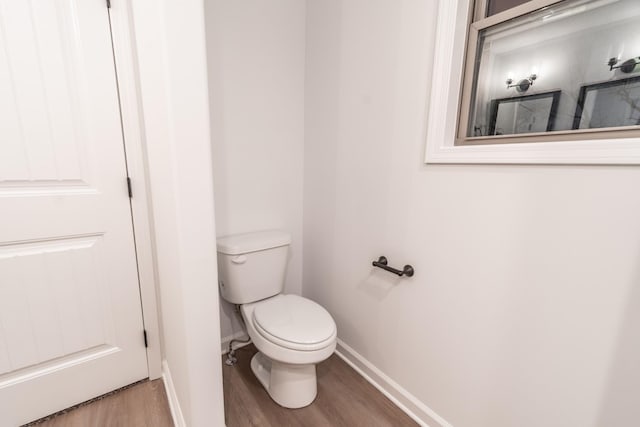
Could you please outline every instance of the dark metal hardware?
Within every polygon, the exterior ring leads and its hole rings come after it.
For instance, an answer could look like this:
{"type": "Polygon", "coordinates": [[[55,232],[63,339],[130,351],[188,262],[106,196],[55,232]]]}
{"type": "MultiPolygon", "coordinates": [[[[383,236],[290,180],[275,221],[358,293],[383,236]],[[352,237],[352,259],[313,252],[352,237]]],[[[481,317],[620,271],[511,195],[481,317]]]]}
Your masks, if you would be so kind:
{"type": "Polygon", "coordinates": [[[132,190],[132,184],[130,176],[125,179],[127,180],[127,184],[128,194],[129,198],[132,198],[133,195],[132,190]]]}
{"type": "Polygon", "coordinates": [[[146,329],[144,330],[143,331],[143,336],[144,340],[145,348],[148,348],[148,342],[147,333],[146,329]]]}
{"type": "Polygon", "coordinates": [[[380,256],[378,260],[371,262],[373,266],[380,268],[397,275],[402,276],[404,275],[410,277],[414,275],[414,268],[410,265],[405,265],[403,269],[399,270],[388,266],[388,261],[385,256],[380,256]]]}

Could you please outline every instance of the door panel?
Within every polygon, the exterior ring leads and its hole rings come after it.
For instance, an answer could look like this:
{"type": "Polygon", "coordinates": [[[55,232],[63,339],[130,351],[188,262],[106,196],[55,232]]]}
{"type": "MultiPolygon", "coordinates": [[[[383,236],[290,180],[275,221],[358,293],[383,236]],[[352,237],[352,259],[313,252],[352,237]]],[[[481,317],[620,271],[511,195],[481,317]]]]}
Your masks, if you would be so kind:
{"type": "Polygon", "coordinates": [[[143,378],[147,376],[146,352],[142,337],[143,330],[130,209],[126,185],[126,169],[107,11],[104,0],[0,0],[0,263],[0,425],[17,425],[46,415],[143,378]]]}
{"type": "Polygon", "coordinates": [[[34,242],[0,246],[0,269],[7,281],[0,289],[0,309],[3,327],[7,331],[4,348],[10,350],[5,357],[10,362],[1,373],[14,371],[53,359],[62,357],[107,343],[115,341],[114,326],[109,301],[109,295],[104,278],[106,273],[100,260],[105,259],[103,235],[52,240],[47,242],[34,242]]]}
{"type": "Polygon", "coordinates": [[[0,82],[2,93],[8,95],[1,101],[3,116],[1,132],[7,143],[0,148],[0,171],[2,180],[19,181],[28,181],[58,179],[77,179],[80,175],[75,127],[84,122],[79,116],[89,100],[85,91],[84,96],[78,97],[82,85],[87,81],[73,71],[81,67],[82,56],[77,42],[80,36],[72,23],[78,21],[77,10],[71,2],[51,1],[17,1],[3,0],[0,11],[2,22],[0,61],[0,82]]]}

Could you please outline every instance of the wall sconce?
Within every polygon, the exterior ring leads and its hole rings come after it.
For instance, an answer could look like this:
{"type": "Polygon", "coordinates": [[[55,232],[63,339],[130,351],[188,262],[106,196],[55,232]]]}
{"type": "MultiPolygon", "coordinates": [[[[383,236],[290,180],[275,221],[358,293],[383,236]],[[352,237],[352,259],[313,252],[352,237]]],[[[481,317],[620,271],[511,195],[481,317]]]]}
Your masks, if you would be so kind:
{"type": "Polygon", "coordinates": [[[640,57],[636,57],[629,59],[625,61],[620,65],[616,65],[620,61],[616,58],[612,56],[606,64],[610,67],[610,71],[613,71],[615,69],[620,69],[621,72],[626,73],[632,73],[636,67],[640,62],[640,57]]]}
{"type": "Polygon", "coordinates": [[[514,79],[508,78],[506,81],[507,89],[515,87],[517,92],[522,93],[527,91],[537,78],[537,74],[531,74],[530,76],[517,82],[516,84],[512,84],[514,79]]]}

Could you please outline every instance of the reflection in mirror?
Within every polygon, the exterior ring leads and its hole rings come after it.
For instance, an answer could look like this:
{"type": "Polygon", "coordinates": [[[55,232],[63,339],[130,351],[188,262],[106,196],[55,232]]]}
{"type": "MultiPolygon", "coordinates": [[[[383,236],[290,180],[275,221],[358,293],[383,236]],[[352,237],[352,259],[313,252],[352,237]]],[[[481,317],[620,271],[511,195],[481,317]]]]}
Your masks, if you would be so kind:
{"type": "Polygon", "coordinates": [[[489,135],[519,134],[537,132],[543,132],[551,130],[553,126],[558,103],[560,96],[560,91],[546,93],[501,99],[492,101],[491,110],[491,119],[489,131],[489,135]]]}
{"type": "Polygon", "coordinates": [[[631,78],[583,86],[581,89],[574,121],[573,129],[583,129],[640,125],[640,76],[631,78]]]}
{"type": "Polygon", "coordinates": [[[477,48],[469,54],[469,59],[475,62],[474,78],[469,88],[471,103],[462,107],[462,114],[466,119],[461,130],[461,138],[473,138],[473,144],[496,143],[488,138],[476,138],[512,134],[639,125],[637,119],[640,96],[637,80],[627,81],[622,87],[617,85],[593,86],[640,76],[640,0],[567,0],[541,10],[479,30],[477,48]],[[562,91],[562,96],[523,99],[522,95],[536,95],[562,91]],[[580,115],[588,115],[588,119],[576,117],[576,108],[582,95],[580,115]],[[552,109],[556,114],[548,120],[543,120],[552,109]],[[526,108],[536,108],[528,113],[526,108]]]}

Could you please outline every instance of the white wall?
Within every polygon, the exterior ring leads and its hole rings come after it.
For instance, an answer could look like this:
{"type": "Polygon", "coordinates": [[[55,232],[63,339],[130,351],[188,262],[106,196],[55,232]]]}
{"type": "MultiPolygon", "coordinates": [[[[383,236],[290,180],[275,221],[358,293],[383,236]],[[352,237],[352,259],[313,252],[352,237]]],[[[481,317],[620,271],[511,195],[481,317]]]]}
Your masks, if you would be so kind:
{"type": "Polygon", "coordinates": [[[152,203],[155,253],[158,284],[160,292],[165,363],[169,366],[178,402],[187,425],[191,427],[224,425],[221,367],[219,363],[219,325],[212,174],[207,93],[203,0],[191,0],[179,2],[143,0],[133,2],[134,19],[140,77],[140,85],[152,203]]]}
{"type": "MultiPolygon", "coordinates": [[[[305,2],[297,0],[278,0],[266,2],[255,0],[236,1],[206,0],[207,55],[208,54],[217,232],[219,236],[257,230],[278,228],[292,232],[292,242],[285,292],[300,294],[302,274],[302,197],[303,183],[305,18],[305,2]]],[[[221,311],[222,336],[226,337],[243,330],[230,305],[222,300],[221,311]]]]}
{"type": "Polygon", "coordinates": [[[640,167],[423,165],[424,139],[436,16],[435,0],[330,0],[307,3],[304,205],[304,295],[322,303],[336,319],[340,338],[456,427],[633,426],[640,417],[637,388],[640,383],[640,283],[640,167]],[[393,267],[411,263],[417,272],[413,279],[400,279],[371,267],[371,260],[385,254],[393,267]]]}

